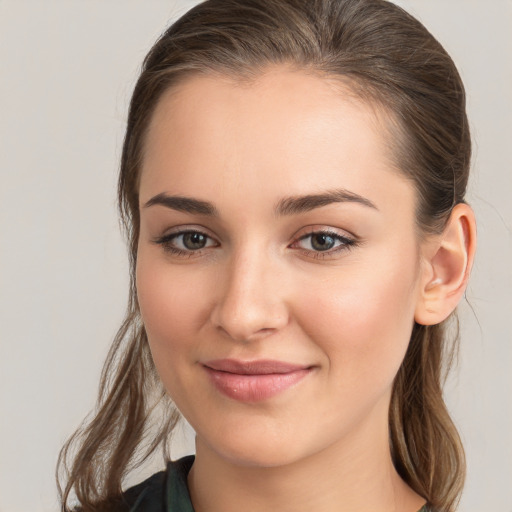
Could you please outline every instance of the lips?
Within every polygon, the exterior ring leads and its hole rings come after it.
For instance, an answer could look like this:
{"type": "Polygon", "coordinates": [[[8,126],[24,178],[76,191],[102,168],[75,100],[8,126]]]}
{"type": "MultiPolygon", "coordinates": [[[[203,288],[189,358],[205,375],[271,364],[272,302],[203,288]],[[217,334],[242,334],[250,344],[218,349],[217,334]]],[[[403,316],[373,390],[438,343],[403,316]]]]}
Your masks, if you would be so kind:
{"type": "Polygon", "coordinates": [[[206,361],[203,365],[216,389],[230,398],[245,402],[255,402],[268,399],[296,385],[314,369],[310,366],[300,365],[286,362],[270,360],[244,361],[229,359],[206,361]]]}

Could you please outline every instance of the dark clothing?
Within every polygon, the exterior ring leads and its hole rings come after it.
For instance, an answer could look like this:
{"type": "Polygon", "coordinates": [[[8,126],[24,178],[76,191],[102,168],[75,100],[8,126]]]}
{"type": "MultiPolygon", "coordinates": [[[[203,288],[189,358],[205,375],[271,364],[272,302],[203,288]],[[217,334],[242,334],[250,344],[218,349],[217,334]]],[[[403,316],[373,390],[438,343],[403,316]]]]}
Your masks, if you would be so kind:
{"type": "Polygon", "coordinates": [[[187,477],[195,457],[191,455],[169,463],[166,470],[153,475],[141,483],[128,489],[123,496],[128,505],[127,512],[194,512],[187,486],[187,477]]]}
{"type": "MultiPolygon", "coordinates": [[[[153,475],[141,483],[127,490],[123,495],[127,508],[123,508],[118,512],[194,512],[187,486],[187,477],[195,457],[191,455],[169,463],[166,470],[153,475]]],[[[424,506],[419,512],[429,512],[428,506],[424,506]]]]}

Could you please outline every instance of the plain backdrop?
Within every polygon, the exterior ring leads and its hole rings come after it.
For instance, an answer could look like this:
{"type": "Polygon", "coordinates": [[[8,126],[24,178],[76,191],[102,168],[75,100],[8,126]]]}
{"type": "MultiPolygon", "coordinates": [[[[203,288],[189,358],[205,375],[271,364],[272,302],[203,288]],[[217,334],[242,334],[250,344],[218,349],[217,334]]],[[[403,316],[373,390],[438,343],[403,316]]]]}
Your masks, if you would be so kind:
{"type": "MultiPolygon", "coordinates": [[[[156,37],[174,19],[196,3],[183,0],[0,0],[0,499],[0,512],[46,512],[58,510],[53,473],[59,447],[94,404],[101,365],[124,312],[127,293],[127,262],[115,211],[115,184],[129,97],[142,59],[156,37]]],[[[460,364],[447,386],[447,400],[466,445],[468,460],[468,481],[460,509],[464,512],[512,512],[512,336],[511,332],[512,302],[512,4],[510,0],[403,0],[399,3],[421,19],[452,55],[466,84],[474,145],[473,174],[469,197],[478,217],[479,251],[466,301],[460,309],[463,324],[460,364]]],[[[192,433],[185,431],[174,452],[176,458],[192,448],[192,433]]],[[[133,479],[140,480],[153,468],[146,468],[133,479]]]]}

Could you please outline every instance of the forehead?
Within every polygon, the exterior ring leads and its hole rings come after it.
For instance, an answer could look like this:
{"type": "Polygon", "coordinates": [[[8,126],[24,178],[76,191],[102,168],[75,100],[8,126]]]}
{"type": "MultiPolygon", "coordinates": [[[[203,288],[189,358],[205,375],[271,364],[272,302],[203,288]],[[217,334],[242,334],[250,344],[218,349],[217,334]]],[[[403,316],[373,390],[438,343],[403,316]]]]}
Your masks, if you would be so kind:
{"type": "Polygon", "coordinates": [[[164,94],[157,105],[147,133],[141,179],[141,200],[149,194],[165,191],[184,193],[194,186],[197,195],[211,191],[212,187],[227,189],[233,183],[237,183],[239,193],[255,191],[278,195],[287,187],[287,195],[309,193],[315,189],[342,186],[365,195],[388,180],[391,173],[395,179],[405,180],[394,168],[385,113],[374,105],[363,101],[344,83],[307,72],[283,68],[272,68],[250,82],[217,75],[192,76],[164,94]]]}

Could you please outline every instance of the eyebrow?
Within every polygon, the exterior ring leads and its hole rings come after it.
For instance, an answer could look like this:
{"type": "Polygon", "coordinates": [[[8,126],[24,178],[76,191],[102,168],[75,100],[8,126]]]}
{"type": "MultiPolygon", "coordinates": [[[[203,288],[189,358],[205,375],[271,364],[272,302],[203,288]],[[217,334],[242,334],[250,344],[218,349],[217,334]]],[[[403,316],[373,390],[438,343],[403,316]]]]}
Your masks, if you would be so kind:
{"type": "Polygon", "coordinates": [[[278,202],[275,208],[276,214],[282,216],[287,215],[291,215],[308,212],[308,211],[335,203],[357,203],[373,209],[378,210],[375,204],[368,199],[362,196],[344,189],[337,189],[318,194],[314,194],[302,196],[295,196],[283,199],[278,202]]]}
{"type": "Polygon", "coordinates": [[[218,216],[218,211],[212,203],[205,201],[187,197],[174,195],[168,195],[165,193],[160,193],[145,203],[144,207],[146,208],[155,205],[161,205],[174,210],[187,213],[191,213],[209,216],[218,216]]]}
{"type": "MultiPolygon", "coordinates": [[[[356,203],[373,209],[378,210],[374,203],[362,196],[344,189],[338,189],[316,194],[310,194],[302,196],[294,196],[282,199],[274,206],[274,211],[277,216],[285,216],[303,213],[325,206],[335,203],[356,203]]],[[[209,216],[218,217],[219,213],[216,207],[210,202],[188,197],[176,195],[169,195],[165,193],[160,193],[149,200],[144,204],[144,208],[150,207],[154,205],[161,205],[174,210],[189,213],[209,216]]]]}

